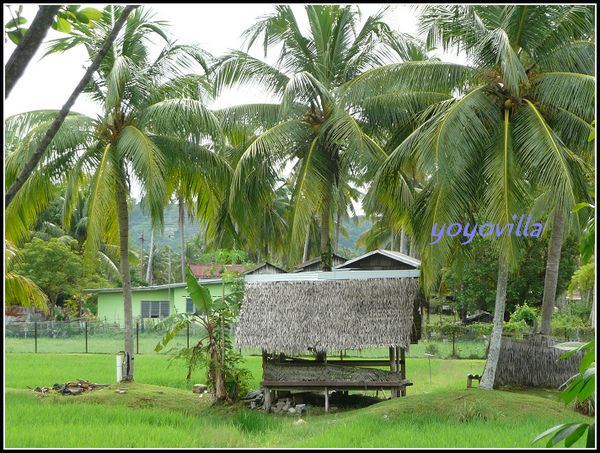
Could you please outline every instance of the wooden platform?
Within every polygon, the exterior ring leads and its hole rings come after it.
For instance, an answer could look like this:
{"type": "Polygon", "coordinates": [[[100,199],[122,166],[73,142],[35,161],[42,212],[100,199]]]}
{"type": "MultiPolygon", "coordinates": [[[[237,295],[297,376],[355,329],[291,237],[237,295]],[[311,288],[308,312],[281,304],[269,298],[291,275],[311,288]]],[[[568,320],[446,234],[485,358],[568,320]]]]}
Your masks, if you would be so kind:
{"type": "Polygon", "coordinates": [[[413,385],[411,381],[402,376],[400,372],[369,368],[360,368],[368,364],[372,366],[389,364],[389,361],[361,360],[349,360],[344,363],[317,363],[313,361],[295,360],[281,363],[265,362],[263,380],[259,386],[265,390],[265,410],[270,411],[271,403],[275,396],[273,392],[278,391],[308,390],[323,391],[325,395],[325,411],[329,410],[329,392],[333,390],[340,390],[344,391],[353,390],[390,390],[392,398],[406,395],[406,387],[413,385]]]}

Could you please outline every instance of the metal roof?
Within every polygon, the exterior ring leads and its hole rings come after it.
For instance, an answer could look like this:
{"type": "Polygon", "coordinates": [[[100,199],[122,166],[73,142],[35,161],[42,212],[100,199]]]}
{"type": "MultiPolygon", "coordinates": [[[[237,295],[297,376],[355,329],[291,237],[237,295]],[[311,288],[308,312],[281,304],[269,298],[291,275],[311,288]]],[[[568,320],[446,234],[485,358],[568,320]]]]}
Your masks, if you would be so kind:
{"type": "Polygon", "coordinates": [[[381,249],[378,249],[368,253],[352,259],[340,265],[336,266],[335,270],[336,269],[347,269],[352,268],[352,265],[369,257],[377,254],[385,256],[393,260],[398,261],[411,266],[416,267],[421,265],[421,261],[415,258],[401,253],[396,251],[385,250],[381,249]]]}
{"type": "Polygon", "coordinates": [[[245,282],[273,282],[296,281],[318,281],[341,280],[362,279],[385,278],[418,278],[420,275],[420,270],[374,270],[359,270],[337,269],[330,272],[304,272],[298,273],[276,274],[246,275],[245,282]]]}

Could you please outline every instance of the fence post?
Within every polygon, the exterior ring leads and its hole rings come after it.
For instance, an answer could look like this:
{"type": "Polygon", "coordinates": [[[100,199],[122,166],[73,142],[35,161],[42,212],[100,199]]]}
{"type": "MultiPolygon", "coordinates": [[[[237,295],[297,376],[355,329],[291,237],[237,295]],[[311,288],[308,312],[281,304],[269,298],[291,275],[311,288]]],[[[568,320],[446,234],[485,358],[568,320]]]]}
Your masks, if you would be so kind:
{"type": "Polygon", "coordinates": [[[139,321],[136,321],[136,354],[139,354],[139,321]]]}
{"type": "Polygon", "coordinates": [[[453,330],[452,335],[452,345],[453,351],[452,356],[454,359],[455,355],[455,333],[453,330]]]}
{"type": "Polygon", "coordinates": [[[86,355],[88,352],[88,323],[86,319],[85,324],[85,349],[86,355]]]}
{"type": "Polygon", "coordinates": [[[189,322],[187,325],[187,347],[189,350],[189,341],[190,335],[189,322]]]}
{"type": "Polygon", "coordinates": [[[34,322],[34,338],[35,348],[34,350],[36,354],[37,352],[37,322],[38,321],[34,322]]]}

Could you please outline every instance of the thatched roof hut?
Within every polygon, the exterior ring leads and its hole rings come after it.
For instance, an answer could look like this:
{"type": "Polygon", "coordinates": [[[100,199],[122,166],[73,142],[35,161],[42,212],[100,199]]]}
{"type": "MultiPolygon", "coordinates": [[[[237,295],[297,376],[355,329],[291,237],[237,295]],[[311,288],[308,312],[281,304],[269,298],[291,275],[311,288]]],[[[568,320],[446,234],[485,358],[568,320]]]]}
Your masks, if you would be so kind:
{"type": "Polygon", "coordinates": [[[356,349],[382,346],[408,348],[413,324],[413,302],[419,290],[418,271],[414,275],[407,271],[387,271],[396,273],[394,278],[377,278],[377,272],[361,272],[356,275],[351,271],[308,273],[305,279],[299,279],[301,274],[277,275],[279,281],[263,281],[246,279],[245,293],[236,333],[236,346],[241,348],[250,347],[276,352],[303,353],[310,349],[317,351],[356,349]],[[404,272],[407,277],[397,277],[404,272]]]}

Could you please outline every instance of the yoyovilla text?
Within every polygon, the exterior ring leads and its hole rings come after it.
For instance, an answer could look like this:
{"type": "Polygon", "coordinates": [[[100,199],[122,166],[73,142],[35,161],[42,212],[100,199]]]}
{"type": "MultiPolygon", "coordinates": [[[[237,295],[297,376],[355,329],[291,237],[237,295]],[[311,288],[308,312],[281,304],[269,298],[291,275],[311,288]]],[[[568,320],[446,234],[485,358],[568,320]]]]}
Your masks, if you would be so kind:
{"type": "MultiPolygon", "coordinates": [[[[438,225],[436,222],[432,229],[432,236],[438,238],[429,244],[435,244],[441,240],[445,232],[447,236],[454,237],[461,234],[469,239],[462,243],[462,245],[470,243],[473,239],[476,233],[483,237],[490,236],[494,231],[497,237],[506,232],[509,237],[512,234],[515,224],[511,223],[505,224],[501,229],[499,224],[486,223],[479,226],[476,223],[469,231],[470,225],[468,222],[464,227],[458,223],[451,224],[446,230],[446,223],[437,231],[438,225]]],[[[521,231],[524,215],[521,215],[515,233],[516,236],[531,236],[539,238],[543,227],[541,223],[533,223],[529,231],[530,225],[531,215],[528,217],[523,229],[521,231]]],[[[512,219],[516,222],[517,215],[513,215],[512,219]]]]}

